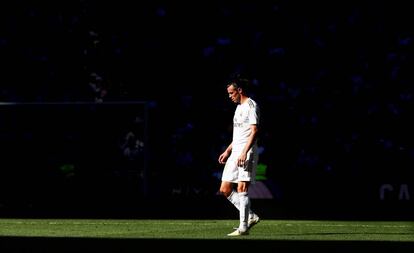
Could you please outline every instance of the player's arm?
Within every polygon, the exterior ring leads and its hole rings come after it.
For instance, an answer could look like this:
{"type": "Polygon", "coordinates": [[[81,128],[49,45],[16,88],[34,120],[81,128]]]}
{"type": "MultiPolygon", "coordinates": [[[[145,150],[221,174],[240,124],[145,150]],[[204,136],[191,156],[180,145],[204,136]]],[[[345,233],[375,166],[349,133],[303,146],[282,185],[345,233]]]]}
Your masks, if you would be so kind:
{"type": "Polygon", "coordinates": [[[219,157],[218,161],[220,164],[224,164],[229,156],[230,156],[232,149],[232,142],[226,149],[219,157]]]}
{"type": "Polygon", "coordinates": [[[259,132],[258,126],[255,124],[251,124],[250,127],[251,132],[249,136],[246,144],[240,156],[239,156],[237,161],[238,165],[239,166],[243,166],[245,161],[247,160],[247,155],[248,151],[252,148],[253,145],[256,141],[258,134],[258,130],[259,132]]]}

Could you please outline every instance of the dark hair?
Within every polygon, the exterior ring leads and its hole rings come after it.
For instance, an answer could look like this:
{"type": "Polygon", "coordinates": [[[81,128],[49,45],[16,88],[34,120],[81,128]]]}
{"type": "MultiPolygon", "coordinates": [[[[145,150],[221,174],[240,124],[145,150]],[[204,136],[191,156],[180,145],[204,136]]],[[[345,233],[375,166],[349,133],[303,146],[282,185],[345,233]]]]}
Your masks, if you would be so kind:
{"type": "Polygon", "coordinates": [[[249,83],[250,83],[249,79],[245,77],[238,73],[238,74],[233,75],[227,83],[227,87],[231,85],[232,85],[236,88],[241,88],[245,91],[249,90],[248,89],[249,83]]]}

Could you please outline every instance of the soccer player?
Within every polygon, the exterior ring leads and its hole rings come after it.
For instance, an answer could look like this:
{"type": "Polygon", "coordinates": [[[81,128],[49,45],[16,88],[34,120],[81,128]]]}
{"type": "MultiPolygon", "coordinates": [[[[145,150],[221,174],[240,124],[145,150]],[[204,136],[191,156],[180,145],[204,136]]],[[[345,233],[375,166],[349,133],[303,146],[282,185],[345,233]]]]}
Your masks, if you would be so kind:
{"type": "Polygon", "coordinates": [[[259,108],[255,101],[249,97],[247,91],[248,79],[237,78],[227,83],[227,92],[230,98],[237,106],[234,113],[233,122],[233,134],[232,141],[218,159],[219,164],[225,164],[221,180],[220,193],[226,197],[239,211],[239,218],[240,220],[239,227],[227,236],[237,236],[248,235],[251,227],[259,222],[259,216],[254,213],[250,207],[250,199],[248,193],[249,185],[255,183],[255,178],[258,161],[258,155],[257,138],[258,134],[260,113],[259,108]],[[237,183],[237,191],[234,190],[237,183]]]}

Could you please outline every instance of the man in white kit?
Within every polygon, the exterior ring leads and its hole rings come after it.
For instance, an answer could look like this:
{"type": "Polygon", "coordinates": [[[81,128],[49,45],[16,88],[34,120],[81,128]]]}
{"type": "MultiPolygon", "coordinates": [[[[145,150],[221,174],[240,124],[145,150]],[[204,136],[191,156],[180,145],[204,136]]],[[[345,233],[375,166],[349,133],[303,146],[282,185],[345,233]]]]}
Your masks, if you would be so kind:
{"type": "Polygon", "coordinates": [[[257,142],[259,126],[260,112],[258,105],[247,93],[247,86],[250,82],[246,79],[236,78],[227,85],[227,92],[231,100],[237,105],[233,119],[233,134],[232,141],[225,150],[219,157],[218,162],[221,164],[225,164],[221,180],[220,193],[224,195],[239,211],[239,218],[240,220],[239,227],[227,236],[237,236],[248,235],[251,227],[259,222],[259,216],[254,213],[250,207],[250,199],[248,194],[249,186],[255,183],[255,179],[258,160],[258,151],[257,142]],[[237,192],[234,188],[237,183],[237,192]]]}

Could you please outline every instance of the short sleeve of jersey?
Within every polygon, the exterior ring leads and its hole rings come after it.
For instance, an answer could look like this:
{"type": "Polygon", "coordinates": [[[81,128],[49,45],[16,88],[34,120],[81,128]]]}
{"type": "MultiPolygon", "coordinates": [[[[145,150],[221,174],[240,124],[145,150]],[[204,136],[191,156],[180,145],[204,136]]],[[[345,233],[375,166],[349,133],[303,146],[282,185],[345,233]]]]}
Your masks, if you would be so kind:
{"type": "Polygon", "coordinates": [[[252,100],[250,100],[249,103],[249,112],[248,114],[249,124],[254,125],[252,124],[258,125],[260,120],[260,110],[257,104],[252,100]]]}

